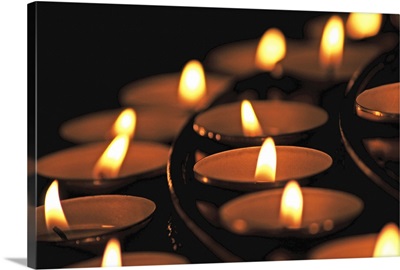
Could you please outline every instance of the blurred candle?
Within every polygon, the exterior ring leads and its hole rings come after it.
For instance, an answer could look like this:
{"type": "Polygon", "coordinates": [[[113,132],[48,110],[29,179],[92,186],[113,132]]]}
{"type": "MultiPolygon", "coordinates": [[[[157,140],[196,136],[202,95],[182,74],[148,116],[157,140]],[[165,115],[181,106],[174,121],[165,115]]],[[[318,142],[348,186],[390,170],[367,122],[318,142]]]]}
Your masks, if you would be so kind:
{"type": "Polygon", "coordinates": [[[311,251],[309,257],[313,259],[325,259],[348,258],[382,257],[400,256],[400,236],[398,227],[395,223],[391,222],[385,225],[381,230],[379,234],[368,234],[342,238],[328,242],[317,247],[311,251]]]}
{"type": "Polygon", "coordinates": [[[381,26],[382,20],[382,14],[372,13],[351,13],[348,18],[346,24],[346,32],[349,37],[355,39],[362,39],[377,35],[379,31],[381,26]]]}

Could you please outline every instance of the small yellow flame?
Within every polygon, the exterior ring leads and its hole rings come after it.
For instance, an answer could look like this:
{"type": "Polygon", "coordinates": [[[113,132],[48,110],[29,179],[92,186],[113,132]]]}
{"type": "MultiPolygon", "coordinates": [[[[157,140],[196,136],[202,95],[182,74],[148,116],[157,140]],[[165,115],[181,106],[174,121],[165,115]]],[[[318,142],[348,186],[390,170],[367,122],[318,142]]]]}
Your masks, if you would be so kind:
{"type": "Polygon", "coordinates": [[[54,180],[48,189],[46,193],[44,207],[46,226],[48,231],[52,231],[54,227],[58,227],[60,229],[68,229],[69,227],[60,202],[58,187],[58,181],[54,180]]]}
{"type": "Polygon", "coordinates": [[[101,267],[122,267],[121,250],[120,244],[118,240],[114,238],[111,238],[108,242],[105,249],[102,261],[101,267]]]}
{"type": "Polygon", "coordinates": [[[295,229],[301,227],[303,207],[303,199],[301,190],[299,184],[294,180],[292,180],[288,183],[287,183],[284,189],[281,201],[280,216],[280,220],[282,225],[283,225],[287,228],[295,229]]]}
{"type": "Polygon", "coordinates": [[[374,251],[373,256],[376,257],[400,256],[400,240],[399,229],[396,224],[392,223],[387,223],[389,224],[385,225],[379,234],[378,238],[376,242],[374,251]]]}
{"type": "Polygon", "coordinates": [[[322,66],[326,68],[329,67],[337,67],[341,65],[343,55],[344,41],[344,28],[342,19],[338,16],[335,15],[330,18],[325,27],[321,41],[320,50],[320,62],[322,66]]]}
{"type": "Polygon", "coordinates": [[[263,135],[263,131],[251,104],[248,100],[243,100],[241,104],[241,118],[243,134],[246,136],[252,137],[261,136],[263,135]]]}
{"type": "Polygon", "coordinates": [[[194,105],[203,98],[206,94],[206,83],[204,71],[202,65],[199,61],[195,60],[190,60],[185,66],[182,72],[179,85],[178,95],[179,99],[182,104],[194,105]]]}
{"type": "Polygon", "coordinates": [[[264,33],[258,45],[256,53],[255,63],[257,67],[263,70],[270,71],[274,69],[276,64],[285,57],[286,53],[286,43],[284,34],[280,30],[276,28],[271,28],[264,33]]]}
{"type": "Polygon", "coordinates": [[[361,39],[374,36],[378,33],[381,27],[382,19],[382,14],[364,13],[351,13],[348,18],[346,25],[346,30],[347,34],[350,38],[357,39],[361,39]]]}
{"type": "Polygon", "coordinates": [[[112,136],[114,137],[118,135],[126,134],[129,138],[133,138],[136,126],[136,119],[137,119],[135,111],[131,108],[127,108],[121,112],[114,124],[112,128],[112,136]]]}
{"type": "Polygon", "coordinates": [[[122,164],[126,155],[129,145],[129,137],[126,135],[118,135],[110,144],[99,159],[95,165],[93,171],[93,176],[95,180],[99,180],[107,178],[113,178],[117,177],[122,164]]]}
{"type": "Polygon", "coordinates": [[[255,180],[261,181],[274,182],[276,175],[276,168],[277,158],[275,146],[274,141],[270,136],[264,142],[260,150],[258,158],[257,163],[255,174],[255,180]]]}

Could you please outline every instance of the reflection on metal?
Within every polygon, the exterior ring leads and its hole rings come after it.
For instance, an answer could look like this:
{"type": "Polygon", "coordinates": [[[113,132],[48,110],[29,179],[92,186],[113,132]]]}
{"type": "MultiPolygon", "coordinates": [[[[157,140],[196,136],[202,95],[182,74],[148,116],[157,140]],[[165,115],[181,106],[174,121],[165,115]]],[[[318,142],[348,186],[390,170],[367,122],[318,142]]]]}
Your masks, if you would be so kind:
{"type": "Polygon", "coordinates": [[[180,205],[179,199],[176,194],[173,185],[170,170],[171,165],[171,161],[169,159],[167,166],[167,178],[169,190],[171,195],[171,199],[175,209],[178,214],[182,219],[186,225],[206,246],[208,248],[219,258],[223,261],[232,262],[239,262],[243,261],[241,258],[233,254],[218,243],[209,235],[200,228],[185,212],[180,205]]]}
{"type": "Polygon", "coordinates": [[[399,199],[399,192],[388,184],[377,174],[368,167],[357,154],[353,149],[350,143],[347,139],[344,133],[341,122],[341,115],[339,115],[339,123],[340,133],[343,140],[344,145],[347,151],[352,158],[361,170],[373,181],[379,186],[381,187],[388,193],[392,196],[397,199],[399,199]]]}

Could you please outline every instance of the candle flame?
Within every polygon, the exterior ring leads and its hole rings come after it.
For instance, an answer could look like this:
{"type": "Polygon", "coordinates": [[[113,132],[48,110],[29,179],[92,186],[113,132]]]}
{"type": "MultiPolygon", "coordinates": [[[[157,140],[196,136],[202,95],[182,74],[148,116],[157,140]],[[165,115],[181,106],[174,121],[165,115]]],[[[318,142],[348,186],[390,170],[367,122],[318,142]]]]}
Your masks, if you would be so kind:
{"type": "Polygon", "coordinates": [[[288,183],[287,183],[284,189],[281,201],[280,216],[280,220],[282,225],[288,228],[296,229],[294,228],[300,228],[302,220],[303,204],[303,198],[301,190],[299,184],[294,180],[292,180],[288,183]]]}
{"type": "Polygon", "coordinates": [[[187,104],[192,105],[201,100],[205,96],[206,92],[206,83],[204,71],[202,65],[199,61],[195,60],[190,60],[185,66],[182,72],[180,80],[178,94],[180,100],[182,104],[187,104]]]}
{"type": "Polygon", "coordinates": [[[243,134],[246,136],[252,137],[261,136],[263,135],[263,131],[251,104],[248,100],[243,100],[241,104],[241,114],[242,126],[243,134]]]}
{"type": "Polygon", "coordinates": [[[97,180],[107,178],[113,178],[117,177],[122,164],[127,152],[129,145],[129,140],[130,140],[128,136],[123,134],[124,135],[118,135],[109,145],[97,162],[94,167],[93,172],[93,177],[97,180]]]}
{"type": "Polygon", "coordinates": [[[121,250],[120,244],[118,240],[114,238],[111,238],[108,242],[105,249],[102,261],[101,267],[121,267],[122,265],[121,250]]]}
{"type": "Polygon", "coordinates": [[[133,137],[135,131],[137,118],[135,111],[131,108],[126,108],[128,109],[123,110],[118,117],[114,123],[111,132],[113,136],[114,137],[118,135],[125,134],[130,138],[134,138],[133,137]]]}
{"type": "Polygon", "coordinates": [[[376,242],[374,251],[373,256],[376,257],[400,256],[400,240],[399,229],[396,224],[392,223],[387,223],[389,224],[385,225],[379,234],[378,238],[376,242]]]}
{"type": "Polygon", "coordinates": [[[277,63],[285,57],[286,53],[286,43],[284,34],[280,30],[276,28],[271,28],[265,32],[260,40],[257,48],[255,62],[257,67],[263,70],[272,71],[277,63]]]}
{"type": "Polygon", "coordinates": [[[374,36],[379,32],[381,26],[382,20],[382,15],[374,13],[351,13],[348,18],[346,25],[346,30],[349,37],[355,39],[361,39],[374,36]]]}
{"type": "Polygon", "coordinates": [[[52,231],[54,227],[58,227],[60,229],[68,229],[69,227],[60,202],[58,187],[58,181],[54,180],[48,189],[46,193],[44,207],[46,226],[48,231],[52,231]]]}
{"type": "Polygon", "coordinates": [[[342,61],[344,42],[344,28],[342,19],[338,16],[332,16],[327,23],[324,29],[323,35],[321,40],[320,51],[320,62],[323,67],[339,67],[342,61]]]}
{"type": "Polygon", "coordinates": [[[255,174],[255,179],[261,181],[275,182],[276,172],[276,168],[277,158],[275,146],[274,141],[270,136],[264,142],[260,150],[258,158],[257,163],[255,174]]]}

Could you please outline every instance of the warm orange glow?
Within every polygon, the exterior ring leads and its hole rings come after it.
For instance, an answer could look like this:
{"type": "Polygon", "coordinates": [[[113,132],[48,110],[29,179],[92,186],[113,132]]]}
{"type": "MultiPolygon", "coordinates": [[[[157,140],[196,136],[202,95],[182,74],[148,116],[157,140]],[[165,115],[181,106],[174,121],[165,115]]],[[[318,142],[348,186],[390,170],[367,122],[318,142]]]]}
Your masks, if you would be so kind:
{"type": "Polygon", "coordinates": [[[101,267],[118,267],[122,266],[121,251],[120,244],[118,240],[114,238],[113,238],[108,241],[108,242],[105,249],[102,261],[101,267]]]}
{"type": "Polygon", "coordinates": [[[373,255],[375,257],[383,257],[396,256],[400,256],[400,240],[399,229],[396,224],[392,223],[388,223],[390,224],[385,225],[379,234],[375,247],[373,255]]]}
{"type": "Polygon", "coordinates": [[[342,60],[344,43],[344,29],[343,22],[341,18],[337,16],[332,16],[327,23],[324,29],[323,35],[321,40],[320,51],[320,62],[323,67],[336,67],[340,66],[342,60]]]}
{"type": "Polygon", "coordinates": [[[127,108],[121,112],[114,124],[112,128],[112,133],[113,137],[120,135],[125,134],[130,137],[128,138],[133,138],[134,133],[135,131],[136,123],[136,119],[137,119],[135,111],[131,108],[127,108]]]}
{"type": "Polygon", "coordinates": [[[364,13],[351,13],[348,18],[346,25],[346,30],[347,34],[350,38],[357,39],[361,39],[369,37],[374,36],[379,32],[381,26],[382,20],[382,14],[364,13]]]}
{"type": "Polygon", "coordinates": [[[58,185],[58,181],[54,180],[48,189],[46,193],[44,207],[46,226],[48,231],[52,231],[54,227],[58,227],[60,229],[68,229],[68,223],[64,214],[61,204],[59,196],[58,185]]]}
{"type": "Polygon", "coordinates": [[[178,91],[179,98],[182,104],[192,105],[201,100],[205,96],[206,92],[206,83],[204,71],[202,65],[199,61],[195,60],[190,60],[185,66],[182,72],[179,85],[179,93],[178,91]]]}
{"type": "Polygon", "coordinates": [[[303,204],[303,200],[302,193],[300,187],[296,181],[292,180],[285,186],[282,197],[281,201],[280,216],[280,221],[285,227],[294,229],[296,228],[300,228],[302,220],[303,204]]]}
{"type": "Polygon", "coordinates": [[[264,142],[260,150],[258,158],[257,163],[255,174],[255,179],[259,181],[263,181],[274,182],[276,174],[276,165],[277,161],[276,152],[274,141],[272,138],[268,137],[264,142]]]}
{"type": "Polygon", "coordinates": [[[251,104],[248,100],[243,100],[241,104],[241,118],[243,134],[246,136],[252,137],[261,136],[263,135],[263,131],[258,120],[253,108],[251,104]]]}
{"type": "Polygon", "coordinates": [[[285,57],[286,53],[286,43],[284,34],[280,30],[275,28],[271,28],[264,33],[259,43],[257,48],[255,62],[257,67],[264,70],[268,71],[272,71],[277,63],[285,57]]]}
{"type": "Polygon", "coordinates": [[[129,137],[126,135],[118,135],[110,144],[99,159],[94,167],[93,171],[93,175],[94,179],[99,180],[106,178],[114,178],[118,176],[119,171],[127,152],[129,145],[129,137]]]}

